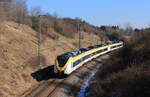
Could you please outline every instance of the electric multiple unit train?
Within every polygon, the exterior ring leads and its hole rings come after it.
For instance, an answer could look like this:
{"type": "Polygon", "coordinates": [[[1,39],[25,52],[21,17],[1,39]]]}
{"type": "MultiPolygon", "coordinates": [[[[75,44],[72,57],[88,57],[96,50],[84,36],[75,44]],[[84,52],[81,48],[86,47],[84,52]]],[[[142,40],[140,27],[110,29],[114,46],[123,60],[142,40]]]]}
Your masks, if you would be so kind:
{"type": "Polygon", "coordinates": [[[121,41],[113,41],[111,42],[107,42],[103,44],[92,46],[91,46],[87,48],[82,48],[78,51],[69,52],[62,54],[58,56],[57,56],[54,68],[54,72],[58,74],[60,75],[58,76],[64,75],[68,75],[80,67],[85,63],[91,60],[107,53],[117,49],[123,47],[123,42],[121,41]]]}

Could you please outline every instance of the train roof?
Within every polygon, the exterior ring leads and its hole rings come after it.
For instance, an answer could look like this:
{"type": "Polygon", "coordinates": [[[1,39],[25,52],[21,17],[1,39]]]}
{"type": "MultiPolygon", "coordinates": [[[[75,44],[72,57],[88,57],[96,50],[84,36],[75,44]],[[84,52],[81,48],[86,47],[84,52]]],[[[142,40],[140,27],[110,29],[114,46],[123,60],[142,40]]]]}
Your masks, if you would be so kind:
{"type": "Polygon", "coordinates": [[[59,55],[60,56],[71,57],[76,56],[82,53],[90,50],[96,48],[108,45],[109,44],[117,43],[121,41],[114,40],[114,41],[100,44],[99,45],[91,46],[87,48],[83,48],[79,49],[79,51],[66,52],[66,53],[59,55]]]}
{"type": "Polygon", "coordinates": [[[70,57],[78,55],[80,52],[78,51],[73,51],[71,52],[67,52],[60,55],[61,56],[63,56],[70,57]]]}

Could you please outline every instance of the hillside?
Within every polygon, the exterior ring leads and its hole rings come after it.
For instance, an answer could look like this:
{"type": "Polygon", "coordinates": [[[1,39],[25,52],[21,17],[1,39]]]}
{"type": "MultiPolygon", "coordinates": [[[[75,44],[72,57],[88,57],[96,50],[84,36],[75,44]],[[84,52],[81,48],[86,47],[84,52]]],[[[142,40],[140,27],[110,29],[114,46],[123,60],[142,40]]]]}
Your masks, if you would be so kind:
{"type": "MultiPolygon", "coordinates": [[[[12,21],[5,21],[0,24],[0,76],[0,96],[5,97],[17,97],[17,96],[22,94],[23,93],[31,87],[38,83],[31,76],[31,74],[40,68],[38,61],[38,54],[37,56],[38,48],[38,44],[37,46],[38,38],[38,32],[37,32],[30,27],[26,25],[16,23],[12,21]]],[[[64,52],[75,50],[77,50],[78,46],[78,35],[76,32],[75,37],[76,38],[68,38],[56,32],[52,29],[51,28],[51,33],[48,35],[45,34],[41,36],[43,40],[41,46],[41,57],[42,61],[41,63],[43,68],[54,64],[55,57],[60,54],[64,52]],[[53,36],[58,36],[56,40],[53,36]]],[[[100,43],[99,38],[99,37],[91,33],[91,34],[83,32],[82,31],[83,36],[81,42],[82,43],[81,47],[85,47],[96,44],[96,43],[100,43]]]]}
{"type": "Polygon", "coordinates": [[[90,90],[92,94],[92,97],[149,97],[150,95],[150,91],[149,93],[150,87],[150,42],[150,29],[142,29],[144,30],[140,30],[133,35],[132,34],[132,38],[126,43],[125,44],[124,48],[119,51],[112,54],[111,53],[110,59],[105,61],[103,66],[99,70],[99,71],[93,80],[93,84],[92,82],[91,85],[90,90]]]}

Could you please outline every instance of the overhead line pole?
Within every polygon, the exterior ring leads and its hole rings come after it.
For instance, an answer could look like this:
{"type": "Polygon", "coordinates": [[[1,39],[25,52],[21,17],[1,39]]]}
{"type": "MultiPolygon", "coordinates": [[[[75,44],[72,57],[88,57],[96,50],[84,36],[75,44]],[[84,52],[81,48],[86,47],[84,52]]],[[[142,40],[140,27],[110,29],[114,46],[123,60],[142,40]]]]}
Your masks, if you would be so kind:
{"type": "Polygon", "coordinates": [[[41,15],[39,15],[39,32],[38,37],[39,35],[38,40],[38,52],[39,64],[41,70],[41,51],[40,53],[41,49],[41,31],[42,33],[41,28],[41,15]]]}
{"type": "Polygon", "coordinates": [[[79,22],[78,23],[78,29],[79,39],[78,44],[79,48],[78,46],[79,50],[81,47],[81,35],[80,26],[81,26],[79,22]]]}

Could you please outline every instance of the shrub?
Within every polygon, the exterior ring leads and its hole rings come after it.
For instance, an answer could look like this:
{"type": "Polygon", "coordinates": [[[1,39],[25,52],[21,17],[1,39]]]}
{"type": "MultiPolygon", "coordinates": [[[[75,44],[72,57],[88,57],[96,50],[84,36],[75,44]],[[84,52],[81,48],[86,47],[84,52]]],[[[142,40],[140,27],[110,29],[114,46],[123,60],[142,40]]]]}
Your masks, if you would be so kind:
{"type": "Polygon", "coordinates": [[[92,85],[91,89],[94,95],[94,96],[101,97],[145,97],[150,95],[149,91],[150,87],[150,69],[145,70],[145,68],[129,67],[123,71],[116,73],[114,73],[105,79],[99,79],[97,83],[94,83],[94,85],[92,85]],[[97,87],[96,89],[94,88],[97,87]],[[98,86],[99,84],[99,88],[98,86]]]}
{"type": "Polygon", "coordinates": [[[125,43],[125,44],[124,48],[112,54],[111,55],[110,59],[105,61],[104,64],[106,65],[103,65],[97,74],[95,79],[96,81],[96,83],[94,83],[91,85],[90,89],[94,95],[92,96],[101,97],[143,97],[147,96],[148,97],[150,96],[150,91],[149,93],[150,87],[150,44],[150,34],[149,32],[145,32],[132,38],[132,42],[131,40],[130,43],[125,43]],[[99,90],[101,91],[96,91],[99,90]]]}
{"type": "Polygon", "coordinates": [[[59,36],[56,34],[52,32],[50,32],[46,34],[51,38],[55,40],[58,40],[59,36]]]}
{"type": "Polygon", "coordinates": [[[74,30],[73,32],[70,26],[69,27],[69,23],[68,25],[64,20],[59,20],[59,19],[55,21],[54,26],[55,31],[58,32],[63,35],[70,38],[74,38],[75,34],[74,30]]]}

